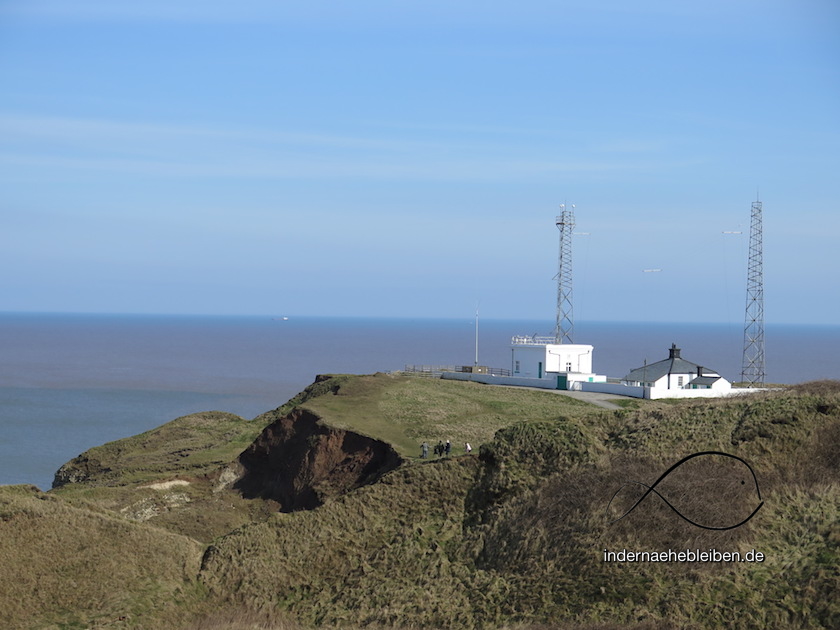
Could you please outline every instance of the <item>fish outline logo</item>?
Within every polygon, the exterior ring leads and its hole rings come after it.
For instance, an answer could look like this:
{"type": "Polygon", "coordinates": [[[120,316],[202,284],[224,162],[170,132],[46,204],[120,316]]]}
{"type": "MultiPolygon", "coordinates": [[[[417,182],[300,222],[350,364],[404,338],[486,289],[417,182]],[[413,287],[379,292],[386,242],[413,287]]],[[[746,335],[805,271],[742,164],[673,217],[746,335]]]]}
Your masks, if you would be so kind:
{"type": "Polygon", "coordinates": [[[687,522],[696,527],[709,530],[722,531],[733,529],[745,524],[755,516],[764,504],[760,494],[757,478],[751,466],[743,459],[735,455],[719,451],[702,451],[686,456],[674,464],[663,473],[659,477],[651,486],[637,481],[629,481],[624,483],[613,495],[606,509],[607,513],[616,497],[622,489],[632,484],[638,485],[647,489],[643,495],[621,516],[608,522],[608,526],[619,521],[625,517],[652,493],[657,495],[670,509],[687,522]],[[656,490],[656,486],[666,478],[673,471],[686,462],[694,458],[709,455],[715,455],[727,457],[738,461],[745,465],[752,476],[759,502],[751,514],[737,524],[720,527],[708,526],[695,522],[684,515],[667,500],[661,493],[656,490]]]}

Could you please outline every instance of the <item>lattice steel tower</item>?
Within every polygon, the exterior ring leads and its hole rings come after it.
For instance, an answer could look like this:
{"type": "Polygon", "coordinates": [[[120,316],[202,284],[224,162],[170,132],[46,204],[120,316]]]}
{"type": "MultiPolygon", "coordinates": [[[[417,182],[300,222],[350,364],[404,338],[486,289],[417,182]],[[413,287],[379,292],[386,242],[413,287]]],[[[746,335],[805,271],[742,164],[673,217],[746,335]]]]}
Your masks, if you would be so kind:
{"type": "Polygon", "coordinates": [[[765,381],[765,351],[764,318],[762,209],[762,203],[757,200],[751,205],[751,221],[748,264],[746,312],[744,335],[744,344],[741,381],[752,385],[763,386],[765,381]]]}
{"type": "Polygon", "coordinates": [[[559,255],[557,281],[557,305],[555,335],[555,343],[573,343],[573,317],[572,294],[572,234],[575,226],[574,219],[574,205],[571,206],[571,210],[566,210],[566,204],[560,204],[561,214],[556,217],[556,224],[560,232],[559,255]]]}

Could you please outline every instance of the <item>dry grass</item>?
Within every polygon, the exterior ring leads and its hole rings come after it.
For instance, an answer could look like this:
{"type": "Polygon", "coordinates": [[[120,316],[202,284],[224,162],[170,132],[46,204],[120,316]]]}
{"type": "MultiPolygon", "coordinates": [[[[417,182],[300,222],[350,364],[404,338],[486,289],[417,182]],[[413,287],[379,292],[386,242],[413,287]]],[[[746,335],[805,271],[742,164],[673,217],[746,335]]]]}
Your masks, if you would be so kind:
{"type": "Polygon", "coordinates": [[[246,527],[217,542],[205,556],[201,577],[214,595],[246,607],[282,607],[306,623],[346,625],[399,624],[413,620],[436,628],[447,624],[447,618],[460,619],[470,614],[469,590],[463,581],[468,574],[458,561],[464,496],[475,474],[478,459],[464,457],[400,469],[385,476],[379,483],[360,489],[312,511],[278,515],[264,523],[246,527]]]}
{"type": "Polygon", "coordinates": [[[94,627],[119,622],[121,627],[142,628],[151,620],[180,617],[178,602],[192,598],[199,587],[195,579],[203,547],[191,539],[144,525],[129,522],[109,513],[75,508],[58,499],[32,489],[21,487],[0,487],[0,571],[4,577],[0,611],[4,628],[25,628],[60,623],[68,627],[94,627]]]}
{"type": "MultiPolygon", "coordinates": [[[[381,377],[342,377],[316,384],[294,402],[255,421],[255,429],[300,403],[322,415],[326,422],[392,440],[413,457],[421,440],[484,443],[479,455],[405,465],[372,484],[331,500],[313,511],[274,515],[269,505],[213,490],[227,454],[239,451],[213,436],[207,454],[200,454],[201,422],[167,445],[164,434],[111,445],[112,476],[47,494],[20,487],[0,489],[0,570],[20,578],[6,583],[0,606],[6,627],[147,627],[192,630],[296,630],[300,628],[494,628],[513,630],[593,630],[744,627],[748,628],[840,628],[840,462],[840,382],[823,382],[731,400],[655,402],[607,413],[549,393],[422,379],[381,377]],[[649,497],[623,520],[610,525],[606,507],[616,489],[629,480],[649,483],[681,457],[702,450],[719,450],[743,457],[755,469],[765,505],[746,526],[726,531],[698,530],[680,519],[656,497],[649,497]],[[759,550],[767,555],[764,563],[604,563],[602,550],[664,551],[711,547],[726,551],[759,550]],[[201,475],[182,475],[171,456],[177,446],[194,439],[191,454],[201,475]],[[158,505],[161,512],[145,523],[132,522],[122,509],[146,501],[158,505]],[[191,485],[157,489],[142,486],[171,479],[189,480],[191,485]],[[187,495],[189,502],[166,509],[167,494],[187,495]],[[153,456],[144,465],[143,448],[153,456]]],[[[661,484],[660,490],[686,515],[723,522],[738,518],[750,494],[730,462],[696,459],[661,484]]]]}
{"type": "MultiPolygon", "coordinates": [[[[817,395],[801,390],[723,402],[655,405],[620,412],[516,424],[502,430],[483,449],[473,477],[451,477],[460,459],[412,467],[389,474],[382,482],[304,515],[288,515],[224,538],[208,557],[202,576],[217,594],[231,593],[233,583],[242,604],[269,601],[310,623],[349,626],[414,622],[424,627],[501,627],[519,620],[523,627],[590,628],[668,627],[671,619],[682,629],[730,626],[740,621],[758,628],[834,627],[840,609],[828,595],[837,584],[837,484],[820,485],[817,480],[837,479],[835,389],[817,395]],[[651,481],[684,454],[708,449],[739,453],[756,461],[765,506],[749,524],[727,531],[702,530],[687,524],[655,497],[611,527],[605,511],[612,493],[628,480],[651,481]],[[658,551],[711,548],[744,552],[755,549],[768,555],[764,564],[619,564],[603,562],[604,548],[658,551]],[[749,439],[733,439],[746,424],[771,428],[749,439]],[[790,575],[793,588],[771,577],[783,572],[790,575]]],[[[744,505],[754,498],[729,460],[693,459],[659,488],[686,515],[728,524],[743,518],[744,505]]]]}
{"type": "Polygon", "coordinates": [[[203,616],[183,627],[183,630],[304,630],[300,624],[281,615],[238,608],[216,610],[203,616]]]}

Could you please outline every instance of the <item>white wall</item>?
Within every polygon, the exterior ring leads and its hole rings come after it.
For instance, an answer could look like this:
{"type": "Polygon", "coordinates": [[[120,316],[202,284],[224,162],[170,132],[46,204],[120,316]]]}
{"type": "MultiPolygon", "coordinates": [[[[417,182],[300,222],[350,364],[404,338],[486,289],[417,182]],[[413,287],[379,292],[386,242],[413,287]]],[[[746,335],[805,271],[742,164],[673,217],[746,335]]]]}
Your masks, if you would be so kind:
{"type": "Polygon", "coordinates": [[[579,381],[574,383],[570,389],[577,391],[604,393],[613,394],[638,398],[644,398],[646,388],[638,386],[631,386],[615,383],[579,381]]]}
{"type": "MultiPolygon", "coordinates": [[[[661,399],[666,398],[711,398],[744,395],[753,393],[770,391],[770,388],[733,388],[726,391],[719,391],[711,389],[703,390],[687,390],[656,388],[649,388],[612,383],[598,382],[576,381],[570,389],[577,391],[607,393],[637,398],[661,399]]],[[[488,384],[523,386],[550,389],[556,389],[556,374],[549,379],[506,377],[479,374],[446,372],[441,377],[447,379],[478,382],[488,384]]]]}
{"type": "Polygon", "coordinates": [[[607,375],[600,375],[592,373],[567,373],[567,379],[568,383],[581,382],[607,382],[607,375]]]}
{"type": "MultiPolygon", "coordinates": [[[[653,383],[653,389],[671,391],[678,391],[683,388],[690,389],[689,383],[696,377],[696,373],[690,373],[688,374],[677,374],[665,375],[653,383]],[[682,377],[682,384],[680,384],[680,377],[682,377]]],[[[710,391],[716,391],[718,396],[722,392],[728,391],[732,386],[726,379],[720,378],[713,383],[710,391]]],[[[703,391],[703,389],[691,389],[691,391],[703,391]]],[[[708,371],[705,375],[712,375],[708,371]]],[[[630,386],[637,386],[632,384],[630,386]]]]}
{"type": "Polygon", "coordinates": [[[646,398],[652,399],[675,398],[714,398],[737,394],[743,392],[743,390],[733,389],[726,390],[710,389],[678,389],[648,388],[646,398]]]}
{"type": "Polygon", "coordinates": [[[574,389],[581,391],[608,393],[639,398],[657,399],[670,398],[712,398],[746,394],[758,391],[767,391],[756,388],[697,389],[667,389],[663,387],[649,388],[645,387],[611,383],[601,383],[579,382],[575,384],[574,389]]]}
{"type": "Polygon", "coordinates": [[[444,372],[440,377],[449,380],[456,380],[476,382],[486,384],[531,387],[546,389],[557,389],[557,375],[553,374],[548,378],[537,379],[537,378],[510,377],[468,373],[452,372],[444,372]]]}
{"type": "Polygon", "coordinates": [[[513,345],[513,360],[512,373],[514,377],[531,378],[550,378],[556,383],[556,375],[546,375],[546,346],[542,345],[513,345]],[[542,363],[541,377],[539,363],[542,363]],[[517,361],[520,365],[517,371],[517,361]]]}
{"type": "Polygon", "coordinates": [[[538,345],[514,344],[512,348],[512,371],[514,376],[530,378],[548,378],[556,380],[556,373],[576,372],[592,374],[592,366],[593,346],[581,344],[542,344],[538,345]],[[515,368],[519,361],[519,371],[515,368]]]}
{"type": "Polygon", "coordinates": [[[581,344],[552,344],[546,346],[546,362],[548,366],[548,370],[554,372],[571,372],[592,373],[592,364],[593,346],[581,344]]]}

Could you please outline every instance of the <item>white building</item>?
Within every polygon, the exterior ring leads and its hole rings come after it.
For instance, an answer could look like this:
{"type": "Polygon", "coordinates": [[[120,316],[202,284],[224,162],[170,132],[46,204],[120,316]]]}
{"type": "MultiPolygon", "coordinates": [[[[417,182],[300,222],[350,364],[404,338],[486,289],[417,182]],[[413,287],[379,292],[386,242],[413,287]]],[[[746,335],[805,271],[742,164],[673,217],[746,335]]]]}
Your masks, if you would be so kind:
{"type": "Polygon", "coordinates": [[[621,380],[624,385],[636,387],[646,387],[655,390],[713,390],[722,394],[731,390],[731,383],[712,370],[681,358],[679,349],[672,343],[668,358],[652,364],[647,364],[632,370],[621,380]]]}
{"type": "Polygon", "coordinates": [[[556,344],[554,337],[522,336],[514,336],[511,341],[512,357],[512,377],[553,380],[559,389],[565,389],[568,383],[574,381],[600,382],[606,380],[606,376],[599,376],[592,373],[593,346],[582,344],[556,344]]]}

